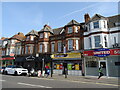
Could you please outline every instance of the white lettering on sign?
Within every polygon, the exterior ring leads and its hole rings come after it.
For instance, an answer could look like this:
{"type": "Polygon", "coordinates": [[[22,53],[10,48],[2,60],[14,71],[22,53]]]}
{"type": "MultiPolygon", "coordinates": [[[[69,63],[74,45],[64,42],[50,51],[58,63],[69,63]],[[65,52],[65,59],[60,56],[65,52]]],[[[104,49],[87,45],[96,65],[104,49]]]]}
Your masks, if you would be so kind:
{"type": "Polygon", "coordinates": [[[94,53],[94,55],[96,54],[100,55],[98,54],[110,54],[110,51],[97,51],[92,53],[94,53]]]}
{"type": "Polygon", "coordinates": [[[115,49],[114,54],[120,54],[120,50],[116,50],[115,49]]]}

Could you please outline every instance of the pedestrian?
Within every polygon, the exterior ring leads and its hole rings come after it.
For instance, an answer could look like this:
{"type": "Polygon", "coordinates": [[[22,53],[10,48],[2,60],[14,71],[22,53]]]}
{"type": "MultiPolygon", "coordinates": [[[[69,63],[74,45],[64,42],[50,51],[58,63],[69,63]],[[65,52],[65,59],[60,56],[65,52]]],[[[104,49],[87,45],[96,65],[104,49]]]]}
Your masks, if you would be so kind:
{"type": "Polygon", "coordinates": [[[99,75],[98,79],[99,79],[104,75],[102,71],[103,66],[102,64],[99,68],[99,75]]]}
{"type": "Polygon", "coordinates": [[[29,64],[27,68],[28,70],[28,76],[31,76],[31,68],[29,64]]]}
{"type": "Polygon", "coordinates": [[[49,66],[45,65],[45,70],[46,78],[49,76],[50,72],[49,66]]]}
{"type": "Polygon", "coordinates": [[[50,75],[50,69],[47,69],[47,73],[46,78],[50,75]]]}

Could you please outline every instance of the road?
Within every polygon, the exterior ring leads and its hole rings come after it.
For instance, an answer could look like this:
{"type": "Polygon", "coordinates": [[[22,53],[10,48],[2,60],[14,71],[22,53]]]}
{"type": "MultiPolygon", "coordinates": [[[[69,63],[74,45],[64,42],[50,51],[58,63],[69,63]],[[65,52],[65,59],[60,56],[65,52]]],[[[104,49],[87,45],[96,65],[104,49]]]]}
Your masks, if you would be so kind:
{"type": "Polygon", "coordinates": [[[101,84],[96,82],[97,83],[91,82],[76,81],[64,80],[58,80],[54,79],[40,78],[34,77],[20,76],[4,75],[2,75],[2,80],[1,78],[0,82],[2,82],[2,88],[118,88],[118,86],[116,85],[105,84],[101,84]]]}

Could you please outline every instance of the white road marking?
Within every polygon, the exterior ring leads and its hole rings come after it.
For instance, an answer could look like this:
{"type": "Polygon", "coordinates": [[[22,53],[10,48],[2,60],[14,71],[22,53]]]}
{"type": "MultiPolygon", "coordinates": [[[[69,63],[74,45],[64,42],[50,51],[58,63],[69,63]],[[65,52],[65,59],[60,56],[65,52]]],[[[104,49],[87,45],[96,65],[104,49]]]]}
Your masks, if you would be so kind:
{"type": "Polygon", "coordinates": [[[3,82],[7,80],[0,80],[1,81],[3,82]]]}
{"type": "Polygon", "coordinates": [[[44,86],[40,85],[37,85],[25,83],[18,82],[17,84],[30,86],[43,88],[53,88],[51,87],[44,86]]]}

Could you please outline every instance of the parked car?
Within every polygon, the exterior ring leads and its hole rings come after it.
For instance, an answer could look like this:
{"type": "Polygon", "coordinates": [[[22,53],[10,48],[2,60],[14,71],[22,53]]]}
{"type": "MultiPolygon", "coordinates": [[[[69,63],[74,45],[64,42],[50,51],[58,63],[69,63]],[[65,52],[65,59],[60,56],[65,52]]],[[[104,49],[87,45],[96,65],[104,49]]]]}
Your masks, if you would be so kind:
{"type": "Polygon", "coordinates": [[[22,67],[23,66],[10,65],[11,66],[7,66],[4,71],[6,75],[7,74],[18,75],[27,75],[28,74],[28,70],[22,67]]]}
{"type": "Polygon", "coordinates": [[[3,74],[4,74],[4,71],[6,67],[0,67],[0,73],[3,74]]]}

